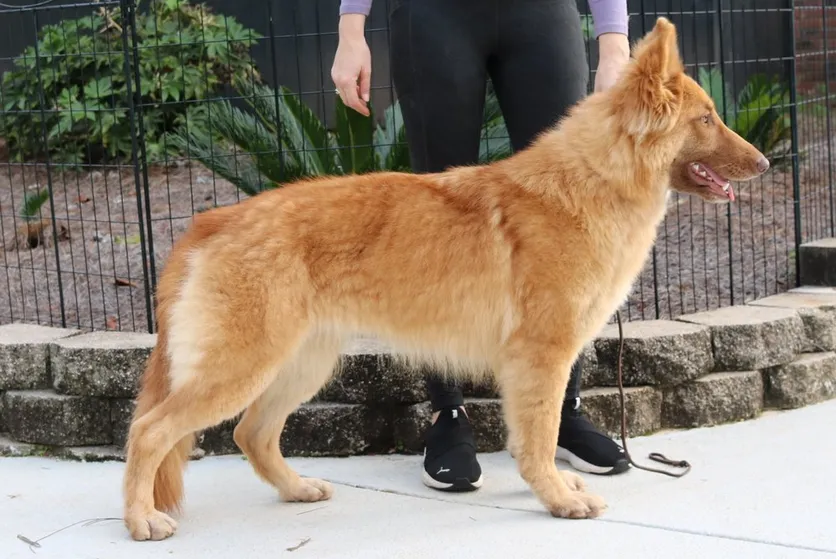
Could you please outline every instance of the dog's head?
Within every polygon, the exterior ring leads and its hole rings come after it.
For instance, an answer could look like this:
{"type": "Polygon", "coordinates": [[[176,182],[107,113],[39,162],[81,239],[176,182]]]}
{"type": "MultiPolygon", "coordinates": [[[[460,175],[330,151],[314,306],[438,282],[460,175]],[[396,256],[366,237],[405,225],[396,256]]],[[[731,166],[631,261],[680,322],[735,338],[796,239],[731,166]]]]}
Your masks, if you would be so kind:
{"type": "Polygon", "coordinates": [[[633,49],[633,59],[613,93],[618,102],[623,128],[640,142],[661,142],[676,150],[673,165],[670,172],[670,188],[683,193],[692,194],[714,203],[727,203],[734,200],[733,181],[747,181],[759,176],[769,168],[769,160],[753,146],[725,125],[718,113],[711,98],[696,81],[686,74],[678,49],[676,27],[665,18],[659,18],[653,29],[633,49]]]}

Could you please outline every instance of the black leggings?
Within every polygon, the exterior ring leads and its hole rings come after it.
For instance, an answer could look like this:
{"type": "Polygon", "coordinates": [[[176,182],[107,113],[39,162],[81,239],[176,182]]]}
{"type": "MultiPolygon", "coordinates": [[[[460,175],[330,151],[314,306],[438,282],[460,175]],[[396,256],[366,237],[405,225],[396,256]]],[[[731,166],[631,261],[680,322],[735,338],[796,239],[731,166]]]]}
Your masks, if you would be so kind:
{"type": "MultiPolygon", "coordinates": [[[[392,78],[402,110],[413,171],[418,172],[436,172],[452,167],[477,163],[487,80],[490,77],[507,126],[512,147],[516,150],[526,147],[537,135],[552,125],[587,92],[588,69],[580,19],[575,0],[393,0],[390,22],[392,78]]],[[[433,378],[427,380],[433,411],[464,404],[461,389],[433,378]]],[[[576,363],[566,397],[567,404],[579,396],[581,367],[576,363]]]]}

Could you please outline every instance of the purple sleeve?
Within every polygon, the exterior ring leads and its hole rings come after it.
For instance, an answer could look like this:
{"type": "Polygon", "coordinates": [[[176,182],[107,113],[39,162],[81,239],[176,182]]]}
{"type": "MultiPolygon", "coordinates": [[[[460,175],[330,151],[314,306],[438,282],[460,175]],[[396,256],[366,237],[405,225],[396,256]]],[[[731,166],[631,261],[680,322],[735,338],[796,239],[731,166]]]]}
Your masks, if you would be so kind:
{"type": "MultiPolygon", "coordinates": [[[[596,38],[602,34],[607,33],[620,33],[628,36],[628,13],[626,0],[588,0],[589,5],[594,27],[594,33],[596,38]]],[[[345,4],[352,0],[344,0],[345,4]]]]}
{"type": "Polygon", "coordinates": [[[361,14],[368,16],[371,10],[372,0],[341,0],[340,5],[339,15],[350,14],[361,14]]]}

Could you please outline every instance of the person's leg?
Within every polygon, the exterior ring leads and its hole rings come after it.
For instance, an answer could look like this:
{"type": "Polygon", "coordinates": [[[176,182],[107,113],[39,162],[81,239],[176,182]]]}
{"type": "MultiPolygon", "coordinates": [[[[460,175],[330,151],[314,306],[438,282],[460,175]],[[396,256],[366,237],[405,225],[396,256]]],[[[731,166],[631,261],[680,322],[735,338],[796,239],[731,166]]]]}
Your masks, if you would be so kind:
{"type": "MultiPolygon", "coordinates": [[[[402,112],[413,172],[440,172],[449,167],[470,164],[477,162],[486,83],[487,37],[475,21],[492,13],[475,3],[444,0],[398,0],[390,16],[390,52],[393,81],[402,112]]],[[[427,378],[427,385],[433,412],[433,422],[426,435],[423,480],[427,486],[442,490],[473,490],[481,486],[482,476],[476,455],[472,432],[463,407],[463,396],[460,387],[437,378],[427,378]]]]}
{"type": "MultiPolygon", "coordinates": [[[[570,107],[587,95],[588,66],[580,19],[575,0],[522,0],[504,5],[500,18],[499,44],[489,71],[506,123],[514,150],[523,149],[539,134],[557,122],[570,107]]],[[[599,474],[614,474],[626,471],[630,467],[621,447],[594,427],[580,412],[580,394],[583,362],[579,359],[573,366],[564,401],[556,456],[582,471],[599,474]]]]}

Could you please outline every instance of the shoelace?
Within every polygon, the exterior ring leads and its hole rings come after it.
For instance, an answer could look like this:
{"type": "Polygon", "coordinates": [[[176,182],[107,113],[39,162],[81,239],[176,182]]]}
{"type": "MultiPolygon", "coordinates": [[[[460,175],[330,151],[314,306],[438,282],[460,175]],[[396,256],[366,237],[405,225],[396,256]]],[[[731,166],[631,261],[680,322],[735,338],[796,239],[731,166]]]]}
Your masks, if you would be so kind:
{"type": "Polygon", "coordinates": [[[626,414],[624,397],[622,361],[624,341],[622,324],[620,312],[616,311],[616,315],[619,335],[618,374],[617,376],[621,409],[621,431],[622,445],[624,452],[626,458],[631,465],[638,469],[661,474],[677,478],[682,477],[691,471],[691,466],[686,460],[672,460],[659,453],[655,452],[649,454],[648,458],[654,461],[673,467],[685,469],[681,472],[674,472],[667,470],[653,468],[637,464],[631,457],[627,448],[626,421],[626,414]]]}

